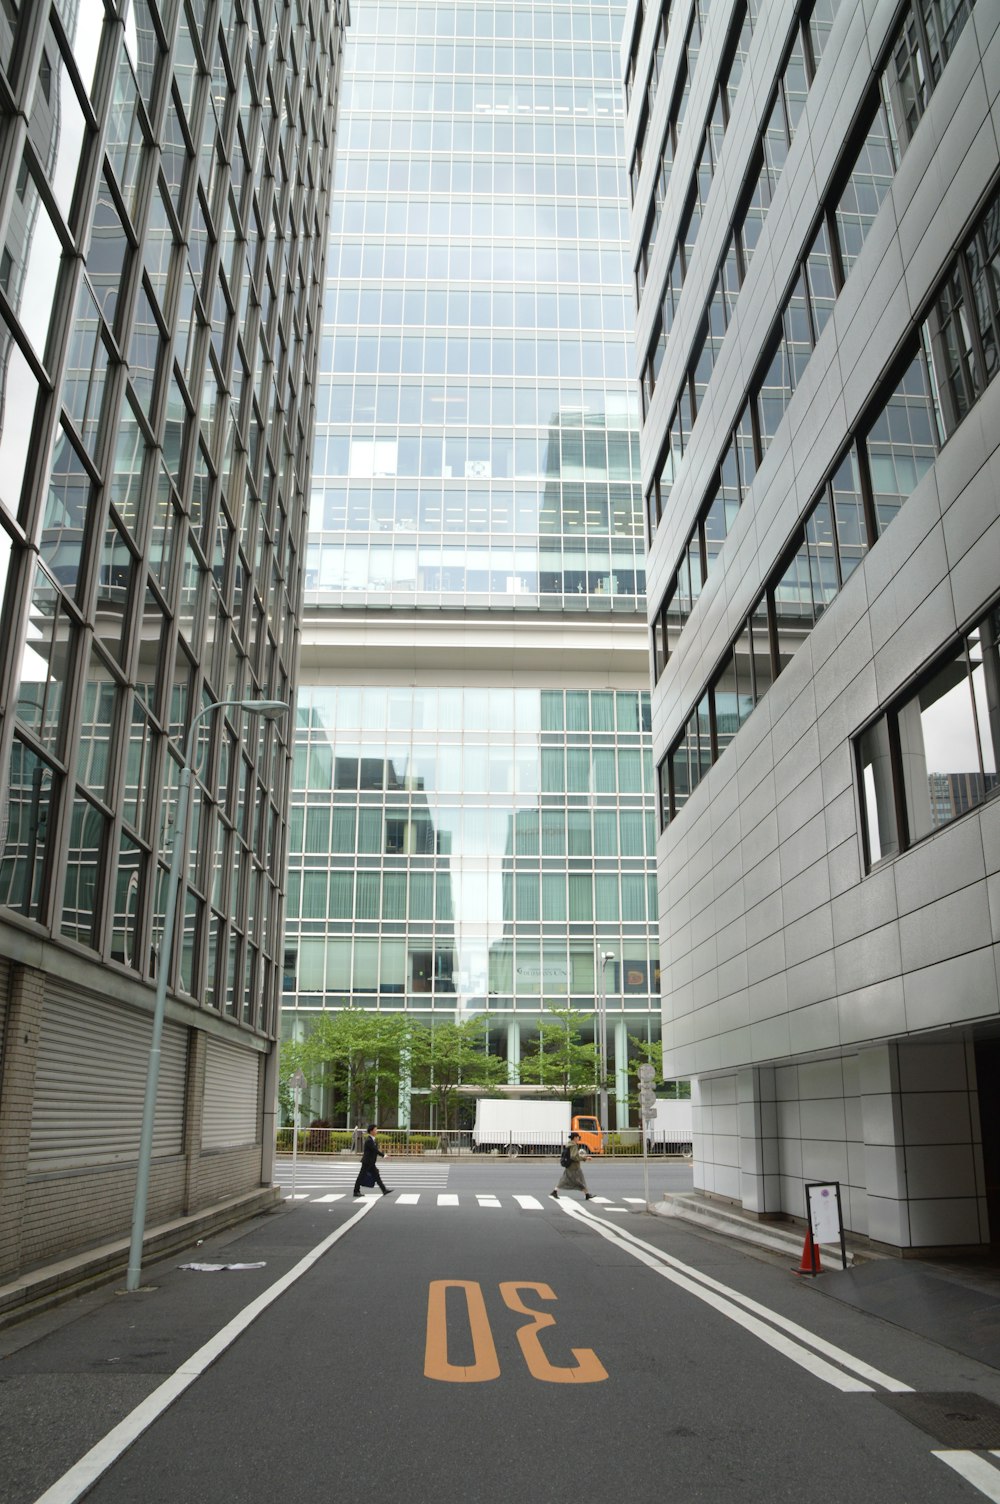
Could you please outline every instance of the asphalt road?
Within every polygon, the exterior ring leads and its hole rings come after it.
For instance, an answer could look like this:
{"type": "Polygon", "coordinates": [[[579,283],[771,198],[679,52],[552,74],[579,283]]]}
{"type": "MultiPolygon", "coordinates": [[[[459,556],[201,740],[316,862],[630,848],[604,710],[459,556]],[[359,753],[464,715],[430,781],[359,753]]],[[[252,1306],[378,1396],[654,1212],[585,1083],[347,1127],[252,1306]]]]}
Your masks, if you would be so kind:
{"type": "MultiPolygon", "coordinates": [[[[587,1175],[600,1202],[547,1198],[558,1167],[525,1161],[468,1165],[382,1165],[394,1195],[358,1205],[343,1186],[354,1166],[300,1169],[297,1203],[149,1272],[151,1291],[130,1297],[107,1291],[0,1334],[0,1499],[5,1504],[69,1504],[91,1480],[73,1465],[145,1399],[153,1413],[125,1450],[112,1443],[88,1498],[100,1504],[268,1503],[281,1498],[577,1504],[592,1499],[708,1501],[713,1504],[834,1497],[843,1504],[956,1504],[985,1496],[937,1455],[942,1444],[884,1403],[894,1390],[973,1392],[1000,1404],[1000,1373],[833,1300],[793,1276],[781,1259],[754,1257],[643,1210],[640,1170],[629,1164],[591,1164],[587,1175]],[[342,1235],[202,1368],[164,1409],[161,1388],[210,1338],[337,1231],[342,1235]],[[187,1260],[266,1262],[263,1269],[199,1274],[176,1267],[187,1260]]],[[[657,1164],[654,1190],[683,1185],[685,1170],[657,1164]]],[[[1000,1465],[978,1458],[994,1476],[1000,1499],[1000,1465]]]]}

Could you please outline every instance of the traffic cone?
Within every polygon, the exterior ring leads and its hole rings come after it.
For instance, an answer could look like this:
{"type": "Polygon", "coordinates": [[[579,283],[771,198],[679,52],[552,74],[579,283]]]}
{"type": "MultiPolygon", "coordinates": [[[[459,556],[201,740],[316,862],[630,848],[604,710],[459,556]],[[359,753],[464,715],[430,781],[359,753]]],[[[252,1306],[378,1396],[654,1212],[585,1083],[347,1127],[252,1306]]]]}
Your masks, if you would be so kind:
{"type": "Polygon", "coordinates": [[[794,1272],[800,1275],[816,1275],[823,1272],[821,1263],[819,1246],[812,1238],[811,1227],[807,1227],[801,1258],[800,1265],[794,1272]]]}

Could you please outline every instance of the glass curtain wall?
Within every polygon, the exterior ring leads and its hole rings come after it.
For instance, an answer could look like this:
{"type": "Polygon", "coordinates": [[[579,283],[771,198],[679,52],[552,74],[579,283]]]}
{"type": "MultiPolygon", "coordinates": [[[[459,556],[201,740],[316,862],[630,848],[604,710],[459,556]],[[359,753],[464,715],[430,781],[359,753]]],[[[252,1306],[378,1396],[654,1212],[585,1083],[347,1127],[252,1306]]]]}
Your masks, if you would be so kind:
{"type": "Polygon", "coordinates": [[[627,207],[621,163],[622,112],[617,49],[625,4],[399,3],[395,0],[358,0],[346,51],[322,344],[306,586],[323,603],[637,611],[644,589],[636,401],[630,338],[633,310],[626,282],[627,207]]]}
{"type": "Polygon", "coordinates": [[[644,1039],[659,1032],[653,832],[641,504],[619,60],[625,0],[572,4],[355,0],[345,53],[322,335],[306,575],[305,665],[299,702],[285,982],[286,1033],[302,1035],[314,1010],[352,1005],[452,1018],[488,1009],[513,1076],[546,1005],[579,1007],[583,1037],[594,1038],[596,946],[616,953],[607,970],[610,1059],[625,1048],[621,1020],[644,1039]],[[625,631],[642,642],[628,689],[602,675],[562,690],[557,659],[519,647],[517,680],[431,659],[431,631],[443,612],[468,624],[504,620],[528,636],[539,616],[585,630],[597,614],[604,648],[625,631]],[[407,674],[370,679],[325,668],[309,636],[321,620],[324,641],[358,611],[407,620],[407,674]]]}

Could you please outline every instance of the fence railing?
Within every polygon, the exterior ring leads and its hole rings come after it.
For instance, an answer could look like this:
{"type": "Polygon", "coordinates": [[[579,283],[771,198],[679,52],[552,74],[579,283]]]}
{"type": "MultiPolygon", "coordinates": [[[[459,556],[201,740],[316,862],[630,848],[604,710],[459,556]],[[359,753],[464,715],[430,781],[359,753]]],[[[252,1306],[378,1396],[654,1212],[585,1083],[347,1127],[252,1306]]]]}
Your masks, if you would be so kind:
{"type": "MultiPolygon", "coordinates": [[[[435,1131],[386,1128],[378,1131],[379,1146],[390,1156],[482,1157],[550,1157],[559,1155],[562,1140],[553,1142],[551,1135],[535,1133],[510,1134],[499,1140],[476,1142],[472,1130],[449,1130],[435,1131]]],[[[297,1147],[300,1154],[359,1156],[361,1147],[350,1130],[306,1127],[299,1130],[297,1147]]],[[[636,1157],[642,1154],[642,1132],[637,1128],[610,1132],[604,1135],[604,1157],[636,1157]]],[[[691,1142],[680,1137],[663,1136],[662,1132],[647,1141],[649,1154],[656,1156],[690,1154],[691,1142]]],[[[293,1145],[293,1128],[285,1127],[277,1129],[276,1148],[278,1153],[291,1153],[293,1145]]]]}

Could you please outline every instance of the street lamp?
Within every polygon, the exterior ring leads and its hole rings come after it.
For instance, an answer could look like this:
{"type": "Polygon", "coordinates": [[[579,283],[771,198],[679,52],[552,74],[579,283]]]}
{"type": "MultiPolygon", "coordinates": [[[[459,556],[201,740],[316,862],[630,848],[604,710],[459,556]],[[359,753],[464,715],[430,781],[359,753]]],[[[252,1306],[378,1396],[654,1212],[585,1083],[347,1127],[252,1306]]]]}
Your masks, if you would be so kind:
{"type": "Polygon", "coordinates": [[[608,1130],[607,1051],[607,1025],[606,1010],[607,996],[605,967],[607,962],[615,960],[615,952],[598,949],[599,964],[598,971],[598,1011],[600,1076],[599,1091],[599,1125],[604,1132],[608,1130]]]}
{"type": "Polygon", "coordinates": [[[195,732],[200,720],[222,709],[235,708],[273,720],[288,713],[289,707],[283,700],[237,699],[209,703],[201,707],[192,718],[188,731],[178,788],[177,809],[166,894],[163,932],[157,962],[153,1027],[149,1053],[132,1220],[126,1291],[133,1292],[139,1288],[151,1159],[162,1033],[165,1015],[167,980],[173,948],[177,901],[185,843],[195,732]]]}

